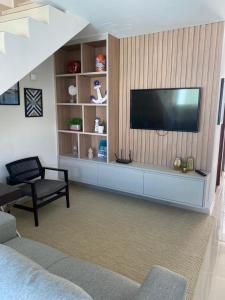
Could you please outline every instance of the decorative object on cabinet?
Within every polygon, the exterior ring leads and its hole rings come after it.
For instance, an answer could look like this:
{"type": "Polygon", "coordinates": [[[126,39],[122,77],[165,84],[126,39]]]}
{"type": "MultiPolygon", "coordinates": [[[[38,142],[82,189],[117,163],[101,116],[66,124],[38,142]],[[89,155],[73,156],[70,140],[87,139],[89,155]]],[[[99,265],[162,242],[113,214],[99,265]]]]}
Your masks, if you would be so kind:
{"type": "Polygon", "coordinates": [[[218,119],[217,124],[220,125],[223,123],[224,110],[225,106],[225,97],[224,84],[225,80],[223,77],[221,80],[220,91],[219,106],[218,115],[218,119]]]}
{"type": "Polygon", "coordinates": [[[75,131],[81,131],[82,129],[82,119],[80,118],[72,118],[68,120],[67,119],[67,123],[70,127],[70,130],[75,131]]]}
{"type": "Polygon", "coordinates": [[[68,88],[68,92],[71,97],[70,102],[71,103],[75,103],[75,101],[74,96],[77,95],[77,87],[73,85],[70,85],[68,88]]]}
{"type": "Polygon", "coordinates": [[[99,72],[106,71],[106,55],[102,54],[98,54],[96,57],[96,72],[99,72]]]}
{"type": "Polygon", "coordinates": [[[90,147],[88,150],[88,159],[91,160],[93,159],[93,149],[90,147]]]}
{"type": "Polygon", "coordinates": [[[80,73],[81,71],[81,65],[80,61],[75,60],[71,60],[71,62],[70,60],[67,66],[67,69],[68,73],[80,73]]]}
{"type": "Polygon", "coordinates": [[[25,103],[24,101],[25,107],[25,117],[42,117],[43,115],[43,111],[42,94],[42,90],[40,89],[28,88],[24,88],[24,95],[25,103]]]}
{"type": "Polygon", "coordinates": [[[1,95],[0,96],[0,105],[20,105],[20,101],[19,86],[19,82],[17,83],[11,87],[11,88],[1,95]]]}
{"type": "Polygon", "coordinates": [[[98,104],[102,104],[107,101],[107,92],[106,92],[104,97],[102,97],[101,90],[101,85],[99,80],[95,80],[94,83],[94,90],[95,88],[97,95],[97,99],[96,97],[92,95],[90,98],[92,102],[98,104]]]}
{"type": "Polygon", "coordinates": [[[181,157],[176,157],[174,161],[173,166],[175,170],[180,170],[181,169],[182,161],[181,157]]]}
{"type": "Polygon", "coordinates": [[[121,157],[118,157],[116,153],[115,154],[116,161],[117,163],[128,164],[132,162],[131,153],[131,149],[129,152],[129,159],[123,158],[123,152],[121,148],[121,157]]]}
{"type": "Polygon", "coordinates": [[[99,158],[106,159],[107,157],[107,140],[103,139],[105,140],[100,140],[99,142],[98,157],[99,158]]]}
{"type": "Polygon", "coordinates": [[[189,171],[193,171],[194,169],[194,158],[192,157],[188,157],[187,160],[187,170],[189,171]]]}

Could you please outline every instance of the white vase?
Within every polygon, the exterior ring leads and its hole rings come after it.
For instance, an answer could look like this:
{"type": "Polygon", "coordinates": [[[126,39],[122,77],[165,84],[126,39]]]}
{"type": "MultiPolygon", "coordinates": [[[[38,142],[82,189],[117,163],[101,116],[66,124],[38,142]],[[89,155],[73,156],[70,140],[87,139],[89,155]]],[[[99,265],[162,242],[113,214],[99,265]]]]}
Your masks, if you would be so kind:
{"type": "Polygon", "coordinates": [[[99,134],[103,134],[104,132],[104,126],[98,126],[98,132],[99,134]]]}
{"type": "Polygon", "coordinates": [[[81,126],[79,125],[70,125],[70,130],[76,131],[80,131],[81,130],[81,126]]]}

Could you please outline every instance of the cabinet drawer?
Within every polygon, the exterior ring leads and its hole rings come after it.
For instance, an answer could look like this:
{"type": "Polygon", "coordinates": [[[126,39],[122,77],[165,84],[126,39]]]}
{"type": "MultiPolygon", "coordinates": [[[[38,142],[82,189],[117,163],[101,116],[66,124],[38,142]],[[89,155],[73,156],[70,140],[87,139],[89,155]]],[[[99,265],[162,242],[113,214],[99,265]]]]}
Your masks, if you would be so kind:
{"type": "Polygon", "coordinates": [[[136,170],[132,170],[132,168],[127,168],[116,166],[117,167],[112,166],[108,166],[104,165],[106,166],[99,166],[99,185],[102,186],[122,191],[127,192],[138,194],[143,194],[143,172],[141,171],[136,170]]]}
{"type": "Polygon", "coordinates": [[[172,201],[180,203],[185,203],[189,205],[199,206],[203,206],[204,185],[204,181],[196,179],[173,176],[166,174],[144,173],[144,194],[153,198],[164,200],[172,201]]]}
{"type": "Polygon", "coordinates": [[[69,179],[75,181],[91,184],[97,185],[98,173],[98,167],[96,163],[81,161],[82,160],[66,159],[62,159],[64,160],[60,160],[60,167],[67,169],[68,169],[69,173],[69,179]]]}

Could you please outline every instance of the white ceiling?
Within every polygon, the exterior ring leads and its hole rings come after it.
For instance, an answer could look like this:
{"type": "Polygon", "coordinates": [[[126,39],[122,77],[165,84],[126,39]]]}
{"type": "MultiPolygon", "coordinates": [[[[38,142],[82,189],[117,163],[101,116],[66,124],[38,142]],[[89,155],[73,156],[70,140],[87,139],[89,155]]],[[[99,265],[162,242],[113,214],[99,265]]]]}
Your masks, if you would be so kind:
{"type": "Polygon", "coordinates": [[[128,36],[146,33],[162,31],[182,27],[209,23],[222,20],[225,20],[225,0],[50,0],[56,5],[70,12],[81,16],[89,20],[90,25],[79,34],[78,38],[89,37],[95,35],[99,35],[108,32],[118,37],[128,36]]]}

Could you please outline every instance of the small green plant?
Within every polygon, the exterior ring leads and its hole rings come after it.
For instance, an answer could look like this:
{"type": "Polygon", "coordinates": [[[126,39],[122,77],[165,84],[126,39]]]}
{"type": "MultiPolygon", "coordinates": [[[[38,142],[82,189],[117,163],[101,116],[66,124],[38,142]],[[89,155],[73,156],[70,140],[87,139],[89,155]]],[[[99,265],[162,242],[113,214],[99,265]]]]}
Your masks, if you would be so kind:
{"type": "Polygon", "coordinates": [[[100,126],[104,126],[105,129],[106,127],[106,122],[103,120],[102,120],[99,125],[100,126]]]}
{"type": "Polygon", "coordinates": [[[72,118],[67,120],[67,125],[71,126],[72,125],[80,125],[82,128],[82,119],[80,118],[72,118]]]}

